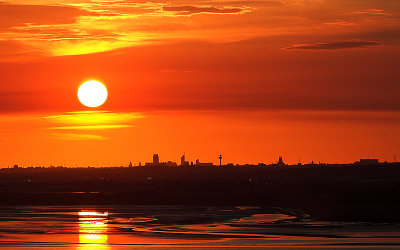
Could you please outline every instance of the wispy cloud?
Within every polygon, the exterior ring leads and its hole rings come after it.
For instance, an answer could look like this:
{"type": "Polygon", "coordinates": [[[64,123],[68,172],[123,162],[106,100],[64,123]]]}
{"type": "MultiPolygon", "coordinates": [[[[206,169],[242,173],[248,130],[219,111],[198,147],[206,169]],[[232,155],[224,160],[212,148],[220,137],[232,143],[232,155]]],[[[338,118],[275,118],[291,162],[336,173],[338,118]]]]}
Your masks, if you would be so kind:
{"type": "Polygon", "coordinates": [[[75,134],[67,133],[69,134],[59,133],[53,133],[51,135],[58,139],[67,140],[104,140],[108,139],[106,137],[101,135],[87,134],[75,134]]]}
{"type": "Polygon", "coordinates": [[[78,17],[84,15],[94,15],[94,13],[74,7],[70,6],[41,5],[8,4],[10,3],[0,2],[0,30],[5,29],[16,26],[23,25],[27,23],[36,24],[68,24],[75,23],[78,17]]]}
{"type": "Polygon", "coordinates": [[[238,14],[251,11],[250,10],[250,9],[246,7],[236,7],[228,8],[230,7],[221,8],[209,6],[164,6],[163,9],[165,11],[173,12],[177,15],[182,15],[203,14],[238,14]]]}
{"type": "Polygon", "coordinates": [[[144,2],[136,1],[129,1],[123,0],[111,1],[97,0],[99,1],[81,2],[74,2],[67,4],[70,6],[77,7],[83,9],[87,11],[96,13],[100,16],[111,17],[125,16],[130,16],[134,15],[139,16],[150,14],[153,14],[162,10],[162,6],[166,3],[161,3],[154,1],[142,1],[144,2]]]}
{"type": "Polygon", "coordinates": [[[369,47],[382,46],[382,44],[378,42],[370,41],[343,41],[341,42],[334,42],[320,43],[306,44],[302,44],[292,45],[284,48],[284,49],[289,50],[336,50],[343,49],[362,48],[369,47]]]}
{"type": "Polygon", "coordinates": [[[66,126],[56,127],[52,127],[49,129],[62,130],[97,130],[112,129],[127,128],[134,127],[131,125],[88,125],[86,126],[66,126]]]}
{"type": "Polygon", "coordinates": [[[103,111],[88,111],[84,112],[71,112],[66,114],[43,117],[46,119],[48,119],[56,123],[60,123],[70,125],[77,125],[82,126],[91,125],[95,126],[104,125],[112,125],[130,122],[133,120],[138,119],[143,117],[143,115],[136,113],[118,113],[103,111]]]}
{"type": "Polygon", "coordinates": [[[206,1],[202,2],[203,4],[212,5],[230,5],[234,6],[241,5],[263,6],[283,6],[283,4],[282,3],[278,1],[258,0],[230,0],[224,1],[219,0],[215,1],[206,1]]]}
{"type": "Polygon", "coordinates": [[[97,134],[75,133],[63,133],[60,131],[90,131],[98,133],[112,129],[125,129],[135,127],[131,124],[133,120],[143,117],[142,115],[135,113],[117,113],[105,111],[84,111],[80,112],[71,112],[66,114],[43,117],[48,120],[54,125],[48,128],[51,130],[56,130],[61,132],[51,135],[57,135],[57,138],[71,140],[104,140],[109,138],[102,135],[97,134]],[[56,126],[61,124],[64,126],[56,126]]]}
{"type": "Polygon", "coordinates": [[[324,23],[325,25],[338,26],[353,26],[357,24],[353,22],[336,21],[335,21],[334,22],[330,22],[324,23]]]}
{"type": "Polygon", "coordinates": [[[367,9],[369,10],[357,11],[353,13],[355,14],[372,15],[391,15],[391,14],[384,11],[385,10],[375,9],[367,9]]]}

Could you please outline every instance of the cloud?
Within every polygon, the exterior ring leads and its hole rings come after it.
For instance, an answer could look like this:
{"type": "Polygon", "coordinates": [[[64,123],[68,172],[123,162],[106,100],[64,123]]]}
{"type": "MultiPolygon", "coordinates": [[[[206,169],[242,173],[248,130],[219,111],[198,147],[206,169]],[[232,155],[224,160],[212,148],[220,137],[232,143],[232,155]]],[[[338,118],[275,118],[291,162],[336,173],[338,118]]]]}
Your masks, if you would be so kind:
{"type": "Polygon", "coordinates": [[[103,140],[107,139],[105,136],[96,134],[73,133],[71,134],[66,131],[90,131],[94,133],[94,131],[106,131],[112,129],[122,129],[135,127],[133,125],[125,124],[143,116],[136,113],[116,113],[104,111],[83,111],[81,112],[71,112],[67,114],[43,117],[54,123],[66,125],[67,126],[53,126],[48,128],[51,130],[64,131],[64,133],[57,133],[53,134],[59,139],[74,140],[103,140]]]}
{"type": "Polygon", "coordinates": [[[354,14],[373,15],[391,15],[391,14],[384,11],[385,10],[375,9],[368,9],[370,10],[358,11],[354,12],[354,14]]]}
{"type": "Polygon", "coordinates": [[[304,44],[292,45],[284,48],[284,49],[289,50],[334,50],[343,49],[362,48],[369,47],[382,46],[382,44],[378,42],[370,41],[345,41],[341,42],[330,42],[324,43],[304,44]]]}
{"type": "Polygon", "coordinates": [[[357,24],[353,22],[336,21],[335,21],[334,22],[330,22],[324,23],[325,25],[338,26],[353,26],[357,24]]]}
{"type": "Polygon", "coordinates": [[[85,10],[91,13],[96,13],[100,16],[107,17],[124,17],[132,15],[137,16],[149,14],[154,13],[160,11],[165,4],[155,1],[126,1],[122,0],[116,1],[103,1],[99,1],[83,2],[69,3],[69,5],[85,10]]]}
{"type": "Polygon", "coordinates": [[[229,7],[220,8],[209,6],[164,6],[163,9],[165,11],[174,12],[179,15],[188,15],[205,13],[212,14],[237,14],[245,12],[249,12],[247,8],[239,7],[227,8],[229,7]]]}
{"type": "Polygon", "coordinates": [[[232,0],[234,1],[208,1],[202,2],[202,4],[213,5],[243,5],[250,6],[248,5],[255,6],[282,6],[284,5],[280,2],[276,1],[272,1],[254,0],[246,0],[248,1],[236,0],[238,1],[232,0]]]}
{"type": "Polygon", "coordinates": [[[61,134],[56,133],[50,134],[58,139],[67,140],[106,140],[107,138],[101,135],[87,134],[61,134]]]}
{"type": "Polygon", "coordinates": [[[118,125],[121,126],[121,123],[124,123],[132,121],[136,119],[142,118],[143,116],[137,113],[116,113],[104,111],[89,111],[85,112],[71,112],[67,114],[51,116],[43,117],[57,123],[67,124],[68,126],[73,125],[81,127],[92,127],[101,125],[114,126],[118,125]]]}
{"type": "Polygon", "coordinates": [[[72,126],[54,127],[53,127],[49,129],[64,130],[92,130],[107,129],[105,130],[112,129],[127,128],[134,127],[131,125],[86,125],[84,126],[72,126]]]}
{"type": "Polygon", "coordinates": [[[20,26],[28,23],[33,24],[67,24],[74,23],[77,17],[84,15],[93,15],[93,13],[73,7],[69,6],[61,6],[39,5],[23,5],[11,4],[0,2],[0,29],[5,29],[10,28],[16,26],[20,26]]]}

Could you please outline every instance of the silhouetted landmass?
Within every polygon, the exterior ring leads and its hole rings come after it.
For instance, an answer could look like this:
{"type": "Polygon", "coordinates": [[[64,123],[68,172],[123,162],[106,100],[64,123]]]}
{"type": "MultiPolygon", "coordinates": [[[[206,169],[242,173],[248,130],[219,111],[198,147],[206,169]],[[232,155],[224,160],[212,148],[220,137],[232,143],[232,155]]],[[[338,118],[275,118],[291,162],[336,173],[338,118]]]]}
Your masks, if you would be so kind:
{"type": "Polygon", "coordinates": [[[32,168],[0,169],[0,201],[3,206],[12,205],[121,205],[125,204],[140,205],[162,205],[166,204],[183,205],[249,205],[265,207],[279,207],[308,214],[317,219],[327,220],[400,222],[400,163],[388,163],[384,164],[359,166],[351,165],[323,165],[297,166],[220,166],[198,167],[187,166],[169,167],[92,168],[32,168]]]}

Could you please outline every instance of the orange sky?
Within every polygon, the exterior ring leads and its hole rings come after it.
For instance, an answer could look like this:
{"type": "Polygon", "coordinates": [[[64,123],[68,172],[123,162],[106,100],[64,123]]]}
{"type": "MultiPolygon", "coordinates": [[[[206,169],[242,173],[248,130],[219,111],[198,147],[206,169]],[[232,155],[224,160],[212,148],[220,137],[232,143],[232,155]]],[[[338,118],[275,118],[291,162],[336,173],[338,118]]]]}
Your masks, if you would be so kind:
{"type": "Polygon", "coordinates": [[[281,0],[217,1],[177,0],[173,1],[151,0],[12,0],[0,2],[0,168],[18,164],[25,166],[35,165],[98,166],[121,165],[150,161],[153,153],[159,153],[162,161],[170,160],[177,161],[185,151],[190,161],[218,162],[218,154],[224,154],[223,162],[243,163],[274,162],[281,154],[288,163],[316,161],[333,162],[350,162],[369,157],[392,161],[394,154],[400,155],[400,83],[400,3],[396,0],[281,0]],[[109,98],[103,106],[93,109],[82,106],[76,96],[78,85],[89,79],[101,80],[109,89],[109,98]]]}

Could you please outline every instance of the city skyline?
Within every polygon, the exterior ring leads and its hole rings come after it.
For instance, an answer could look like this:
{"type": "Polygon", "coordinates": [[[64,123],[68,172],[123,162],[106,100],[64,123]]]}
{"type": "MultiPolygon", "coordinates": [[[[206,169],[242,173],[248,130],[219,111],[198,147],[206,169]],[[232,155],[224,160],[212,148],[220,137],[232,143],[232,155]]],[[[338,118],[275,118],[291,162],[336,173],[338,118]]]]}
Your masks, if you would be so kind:
{"type": "Polygon", "coordinates": [[[75,168],[98,167],[106,168],[123,167],[194,167],[227,166],[273,166],[277,167],[294,166],[333,166],[337,165],[342,166],[348,166],[359,165],[357,166],[388,164],[398,164],[397,159],[395,154],[392,161],[381,161],[380,159],[372,158],[362,158],[356,161],[352,162],[326,162],[318,161],[302,162],[300,158],[298,162],[294,163],[288,163],[283,160],[283,156],[280,155],[276,161],[268,162],[249,163],[241,164],[233,162],[223,162],[222,159],[223,159],[222,155],[217,155],[218,161],[217,165],[213,162],[204,162],[199,159],[200,158],[189,160],[186,158],[186,154],[184,154],[180,157],[180,161],[176,161],[169,159],[165,161],[160,161],[160,157],[159,154],[153,154],[152,162],[142,161],[136,161],[130,160],[127,165],[107,166],[95,166],[91,165],[85,166],[76,166],[56,165],[52,164],[48,166],[42,165],[32,166],[22,166],[15,164],[5,167],[0,168],[40,168],[44,167],[47,168],[60,167],[75,168]]]}

